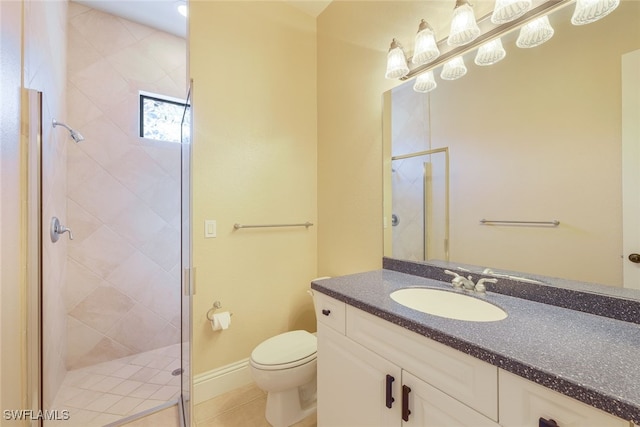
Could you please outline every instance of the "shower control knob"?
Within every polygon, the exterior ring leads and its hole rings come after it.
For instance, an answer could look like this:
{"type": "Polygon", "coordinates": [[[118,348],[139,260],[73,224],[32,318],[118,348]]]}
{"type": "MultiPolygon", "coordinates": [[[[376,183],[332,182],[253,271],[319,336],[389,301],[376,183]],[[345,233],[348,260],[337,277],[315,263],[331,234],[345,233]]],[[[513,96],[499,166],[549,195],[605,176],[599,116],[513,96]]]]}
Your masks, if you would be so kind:
{"type": "Polygon", "coordinates": [[[58,242],[60,235],[66,232],[70,233],[69,234],[69,240],[73,240],[72,230],[62,225],[57,217],[53,217],[51,222],[50,237],[53,243],[58,242]]]}
{"type": "Polygon", "coordinates": [[[634,253],[633,253],[628,256],[628,258],[629,260],[634,263],[640,263],[640,254],[634,253]]]}

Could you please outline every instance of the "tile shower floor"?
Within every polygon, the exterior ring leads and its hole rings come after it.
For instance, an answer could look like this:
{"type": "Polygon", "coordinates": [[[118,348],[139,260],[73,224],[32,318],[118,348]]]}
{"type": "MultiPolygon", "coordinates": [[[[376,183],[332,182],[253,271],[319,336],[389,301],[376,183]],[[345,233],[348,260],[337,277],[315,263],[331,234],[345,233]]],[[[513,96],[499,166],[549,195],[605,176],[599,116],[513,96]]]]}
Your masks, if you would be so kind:
{"type": "Polygon", "coordinates": [[[68,372],[60,388],[50,409],[61,411],[67,409],[70,416],[68,420],[50,421],[45,422],[45,427],[98,427],[175,400],[180,396],[181,376],[172,376],[172,371],[180,368],[180,343],[170,346],[74,370],[68,372]]]}

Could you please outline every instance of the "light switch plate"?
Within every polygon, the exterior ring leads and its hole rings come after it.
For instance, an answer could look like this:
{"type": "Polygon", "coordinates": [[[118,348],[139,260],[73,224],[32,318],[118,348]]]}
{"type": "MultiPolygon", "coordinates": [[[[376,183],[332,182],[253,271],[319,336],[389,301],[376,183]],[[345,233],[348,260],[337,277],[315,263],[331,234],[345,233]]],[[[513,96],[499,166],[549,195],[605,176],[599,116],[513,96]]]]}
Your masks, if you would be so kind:
{"type": "Polygon", "coordinates": [[[217,230],[216,221],[214,220],[205,220],[205,238],[215,238],[217,234],[217,230]]]}

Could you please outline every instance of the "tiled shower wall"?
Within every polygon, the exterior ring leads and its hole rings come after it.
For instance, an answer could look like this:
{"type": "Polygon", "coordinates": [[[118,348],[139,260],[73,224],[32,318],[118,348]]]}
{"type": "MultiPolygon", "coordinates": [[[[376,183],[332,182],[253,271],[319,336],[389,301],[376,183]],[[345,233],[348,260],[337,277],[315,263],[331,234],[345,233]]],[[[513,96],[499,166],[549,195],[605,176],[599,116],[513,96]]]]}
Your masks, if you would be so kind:
{"type": "Polygon", "coordinates": [[[67,196],[68,226],[73,229],[75,239],[69,245],[65,298],[67,318],[67,369],[73,369],[177,343],[180,339],[180,145],[138,138],[138,97],[141,90],[182,98],[186,98],[186,40],[70,1],[68,20],[68,122],[84,135],[85,141],[78,144],[68,143],[67,196]]]}
{"type": "Polygon", "coordinates": [[[42,213],[44,226],[42,247],[43,303],[43,356],[44,371],[47,376],[44,386],[43,394],[45,408],[51,402],[66,373],[65,363],[66,353],[66,319],[64,302],[62,297],[66,267],[67,243],[64,239],[54,244],[48,237],[48,225],[53,215],[62,219],[66,218],[66,142],[68,135],[66,131],[51,128],[52,119],[62,117],[65,111],[66,53],[65,47],[67,6],[66,2],[59,1],[53,2],[31,1],[24,3],[24,87],[42,92],[42,213]]]}
{"type": "MultiPolygon", "coordinates": [[[[422,163],[413,159],[405,159],[392,161],[392,199],[393,212],[399,219],[398,225],[394,226],[392,232],[393,250],[393,257],[410,260],[424,260],[424,221],[423,217],[424,171],[422,163]]],[[[392,104],[392,155],[394,156],[430,150],[430,138],[429,95],[416,92],[412,89],[412,84],[408,83],[393,89],[392,104]]]]}

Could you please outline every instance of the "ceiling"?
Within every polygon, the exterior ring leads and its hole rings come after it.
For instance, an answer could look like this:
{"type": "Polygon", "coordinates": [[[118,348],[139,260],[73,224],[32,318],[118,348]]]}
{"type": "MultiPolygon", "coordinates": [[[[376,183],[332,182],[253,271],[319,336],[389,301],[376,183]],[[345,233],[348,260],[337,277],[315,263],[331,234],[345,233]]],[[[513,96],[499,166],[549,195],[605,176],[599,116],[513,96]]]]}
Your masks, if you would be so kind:
{"type": "MultiPolygon", "coordinates": [[[[185,4],[185,0],[71,0],[77,3],[96,9],[176,35],[186,39],[187,20],[177,12],[177,5],[185,4]]],[[[316,17],[328,6],[331,0],[279,0],[285,2],[311,16],[316,17]]]]}

